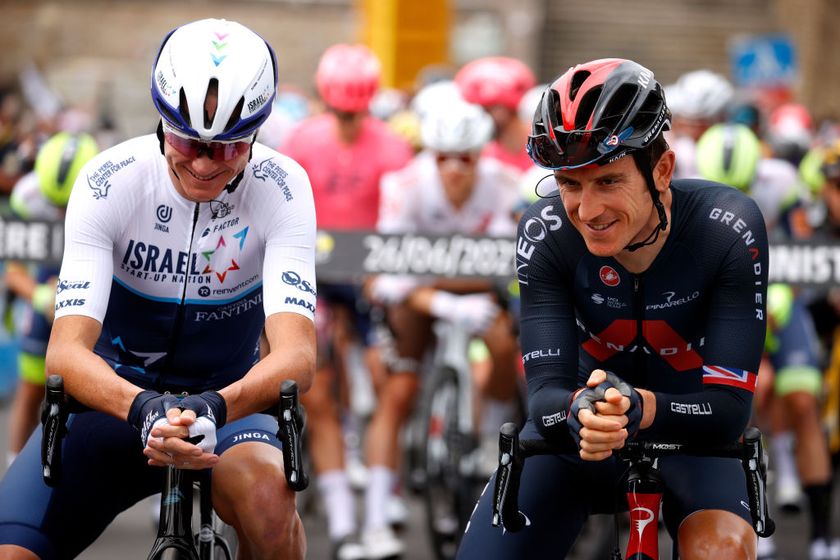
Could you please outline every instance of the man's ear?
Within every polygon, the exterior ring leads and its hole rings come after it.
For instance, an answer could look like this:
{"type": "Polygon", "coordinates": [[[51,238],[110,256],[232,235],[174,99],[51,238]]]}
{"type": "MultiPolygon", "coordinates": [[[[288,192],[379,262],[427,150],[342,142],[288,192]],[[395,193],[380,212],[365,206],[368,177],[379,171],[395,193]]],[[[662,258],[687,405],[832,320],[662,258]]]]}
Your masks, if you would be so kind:
{"type": "Polygon", "coordinates": [[[657,190],[661,193],[666,191],[669,187],[675,170],[675,152],[669,149],[664,152],[654,167],[652,171],[657,190]]]}

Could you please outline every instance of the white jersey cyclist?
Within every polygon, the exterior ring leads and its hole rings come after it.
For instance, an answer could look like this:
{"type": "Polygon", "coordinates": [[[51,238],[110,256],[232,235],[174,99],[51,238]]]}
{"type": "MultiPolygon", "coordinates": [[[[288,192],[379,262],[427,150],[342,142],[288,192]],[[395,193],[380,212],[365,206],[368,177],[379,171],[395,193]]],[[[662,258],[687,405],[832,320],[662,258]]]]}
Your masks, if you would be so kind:
{"type": "Polygon", "coordinates": [[[85,166],[73,190],[66,219],[65,251],[56,298],[56,316],[81,315],[92,317],[104,325],[95,349],[119,374],[141,387],[183,387],[193,391],[225,386],[243,376],[259,358],[259,348],[255,344],[267,316],[277,312],[294,312],[313,319],[316,299],[313,251],[315,232],[313,199],[307,175],[296,162],[258,143],[239,183],[208,203],[189,202],[175,191],[155,135],[132,139],[100,154],[85,166]]]}
{"type": "Polygon", "coordinates": [[[469,198],[459,210],[449,202],[445,194],[434,153],[422,152],[407,166],[401,170],[386,174],[381,181],[381,202],[377,230],[383,233],[402,233],[415,232],[444,235],[458,233],[473,235],[512,235],[515,230],[510,211],[516,202],[518,191],[518,175],[515,169],[494,159],[480,158],[477,164],[475,185],[469,198]]]}

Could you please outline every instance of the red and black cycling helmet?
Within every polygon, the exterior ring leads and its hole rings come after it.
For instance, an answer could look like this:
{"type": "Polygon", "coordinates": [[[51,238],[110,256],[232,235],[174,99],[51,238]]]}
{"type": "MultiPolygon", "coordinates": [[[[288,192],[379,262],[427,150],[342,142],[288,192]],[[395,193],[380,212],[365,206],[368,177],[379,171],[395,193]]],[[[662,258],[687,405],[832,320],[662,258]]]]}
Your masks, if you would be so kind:
{"type": "Polygon", "coordinates": [[[594,164],[600,165],[614,161],[634,151],[645,148],[655,140],[661,132],[670,128],[671,114],[666,105],[662,87],[654,78],[653,72],[633,61],[613,58],[596,60],[572,67],[553,82],[545,91],[535,113],[527,150],[536,165],[549,169],[572,169],[594,164]]]}

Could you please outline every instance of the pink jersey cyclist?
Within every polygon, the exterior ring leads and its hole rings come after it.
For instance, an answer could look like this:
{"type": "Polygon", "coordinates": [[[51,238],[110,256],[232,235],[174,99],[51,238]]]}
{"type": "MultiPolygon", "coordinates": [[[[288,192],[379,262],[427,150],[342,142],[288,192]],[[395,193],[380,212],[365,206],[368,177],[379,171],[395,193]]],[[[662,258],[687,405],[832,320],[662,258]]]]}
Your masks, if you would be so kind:
{"type": "Polygon", "coordinates": [[[301,164],[308,173],[313,189],[319,228],[352,230],[357,229],[373,229],[376,224],[379,205],[379,181],[383,174],[403,167],[413,157],[413,151],[407,142],[388,129],[387,125],[368,115],[364,115],[358,137],[351,145],[342,142],[337,131],[337,116],[332,112],[313,117],[303,122],[289,137],[279,151],[290,156],[301,164]]]}

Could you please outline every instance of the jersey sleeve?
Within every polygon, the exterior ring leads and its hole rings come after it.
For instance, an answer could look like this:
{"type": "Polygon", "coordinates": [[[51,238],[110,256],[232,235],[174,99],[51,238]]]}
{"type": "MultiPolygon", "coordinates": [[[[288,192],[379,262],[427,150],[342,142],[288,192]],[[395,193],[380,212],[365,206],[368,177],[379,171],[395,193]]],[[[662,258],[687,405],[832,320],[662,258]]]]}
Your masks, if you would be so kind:
{"type": "Polygon", "coordinates": [[[65,240],[56,298],[56,319],[70,315],[81,315],[90,317],[102,323],[108,306],[113,274],[113,253],[117,224],[122,223],[122,218],[118,214],[119,194],[113,189],[110,197],[96,196],[96,191],[88,187],[88,173],[93,167],[90,161],[79,174],[71,194],[65,219],[65,240]]]}
{"type": "MultiPolygon", "coordinates": [[[[286,157],[282,165],[289,175],[286,179],[292,199],[274,201],[278,208],[273,217],[273,223],[266,233],[266,247],[263,268],[263,284],[264,308],[266,317],[279,312],[291,312],[300,314],[314,321],[316,297],[315,253],[316,220],[313,196],[308,176],[300,165],[286,157]]],[[[281,191],[275,190],[271,193],[275,196],[281,191]]]]}
{"type": "Polygon", "coordinates": [[[679,441],[695,440],[728,442],[737,439],[742,433],[749,419],[766,332],[766,306],[768,259],[768,241],[763,217],[753,201],[733,189],[718,207],[707,210],[708,230],[698,233],[712,247],[721,246],[718,270],[709,289],[712,294],[708,311],[702,372],[703,391],[683,394],[656,393],[656,414],[652,425],[644,432],[655,438],[679,441]]]}
{"type": "Polygon", "coordinates": [[[530,220],[538,219],[546,203],[541,201],[530,208],[521,219],[516,237],[516,264],[521,300],[521,344],[528,391],[529,414],[540,434],[547,439],[568,444],[570,450],[575,449],[565,422],[571,396],[577,387],[578,342],[571,284],[571,271],[556,254],[563,249],[563,231],[556,238],[549,236],[541,238],[528,234],[526,227],[530,220]]]}

